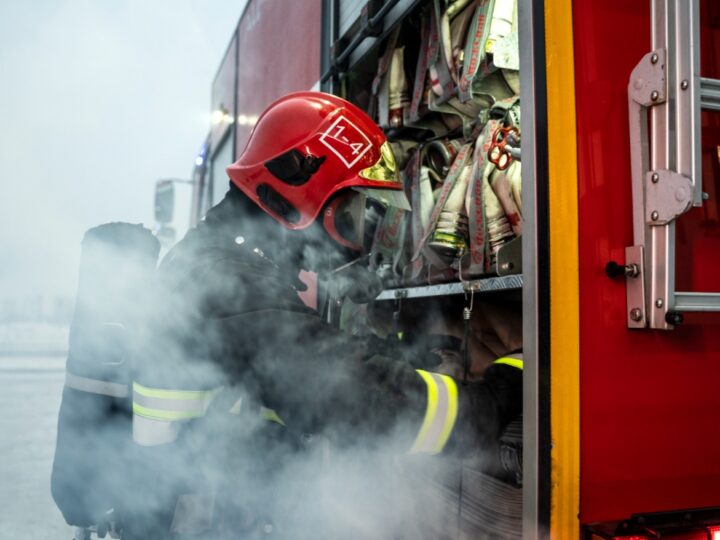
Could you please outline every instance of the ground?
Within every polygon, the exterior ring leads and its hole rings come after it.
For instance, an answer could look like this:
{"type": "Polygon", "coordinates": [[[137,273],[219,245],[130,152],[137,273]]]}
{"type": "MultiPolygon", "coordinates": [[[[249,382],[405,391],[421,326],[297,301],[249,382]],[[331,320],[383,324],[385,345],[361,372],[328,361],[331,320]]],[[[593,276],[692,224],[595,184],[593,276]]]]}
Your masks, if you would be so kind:
{"type": "Polygon", "coordinates": [[[71,540],[73,530],[66,525],[50,494],[50,476],[55,445],[57,417],[64,379],[64,357],[30,357],[0,356],[0,434],[0,539],[41,538],[51,540],[71,540]]]}

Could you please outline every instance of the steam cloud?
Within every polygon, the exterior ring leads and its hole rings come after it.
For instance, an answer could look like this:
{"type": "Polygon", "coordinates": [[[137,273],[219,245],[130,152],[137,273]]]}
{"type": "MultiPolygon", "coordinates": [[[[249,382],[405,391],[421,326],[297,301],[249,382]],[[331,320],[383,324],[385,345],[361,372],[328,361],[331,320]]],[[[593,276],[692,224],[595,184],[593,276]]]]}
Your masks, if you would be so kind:
{"type": "MultiPolygon", "coordinates": [[[[62,469],[77,479],[82,492],[56,491],[55,497],[61,507],[73,497],[86,504],[116,509],[129,540],[141,536],[154,518],[191,538],[204,538],[363,539],[458,538],[460,529],[481,535],[513,532],[520,491],[479,472],[492,457],[479,452],[461,461],[456,456],[424,457],[407,455],[425,411],[407,410],[401,388],[397,389],[397,409],[379,410],[373,393],[363,386],[359,362],[346,358],[365,354],[370,326],[384,335],[392,331],[390,308],[379,304],[369,311],[371,324],[355,324],[359,337],[345,341],[316,341],[313,324],[297,323],[298,314],[252,312],[273,304],[277,289],[289,287],[294,279],[282,270],[268,271],[265,259],[284,262],[298,256],[290,247],[297,239],[288,237],[270,243],[278,228],[266,229],[267,220],[246,221],[221,231],[224,238],[243,238],[234,247],[247,253],[261,245],[264,252],[256,257],[258,275],[253,287],[238,288],[236,280],[220,279],[233,273],[234,260],[228,259],[190,275],[162,273],[147,279],[148,256],[128,257],[127,244],[102,242],[89,254],[87,237],[68,367],[127,383],[132,379],[129,367],[140,368],[149,386],[165,387],[170,374],[177,388],[220,388],[204,418],[186,422],[175,445],[143,448],[131,443],[130,398],[84,403],[81,434],[82,452],[63,455],[62,469]],[[275,409],[286,426],[260,418],[259,406],[275,409]],[[126,330],[118,336],[101,323],[122,322],[126,330]],[[109,422],[91,411],[93,405],[113,417],[109,422]],[[496,505],[499,514],[471,515],[496,505]],[[175,515],[177,496],[184,510],[175,515]],[[238,317],[231,314],[250,310],[251,314],[238,317]],[[209,362],[207,358],[225,358],[223,362],[209,362]],[[353,403],[367,406],[351,410],[353,403]],[[211,533],[202,529],[212,523],[211,533]]],[[[488,361],[517,344],[520,324],[498,333],[490,319],[516,314],[518,309],[489,302],[472,338],[473,376],[477,376],[488,361]]],[[[400,323],[419,334],[437,333],[462,338],[462,328],[448,320],[451,308],[459,316],[462,306],[451,303],[431,309],[406,306],[400,323]]],[[[451,351],[441,358],[428,355],[430,345],[418,338],[409,346],[396,345],[384,352],[400,362],[431,362],[417,367],[436,368],[457,373],[462,359],[451,351]]],[[[314,248],[311,237],[302,255],[314,264],[326,264],[330,254],[314,248]]]]}

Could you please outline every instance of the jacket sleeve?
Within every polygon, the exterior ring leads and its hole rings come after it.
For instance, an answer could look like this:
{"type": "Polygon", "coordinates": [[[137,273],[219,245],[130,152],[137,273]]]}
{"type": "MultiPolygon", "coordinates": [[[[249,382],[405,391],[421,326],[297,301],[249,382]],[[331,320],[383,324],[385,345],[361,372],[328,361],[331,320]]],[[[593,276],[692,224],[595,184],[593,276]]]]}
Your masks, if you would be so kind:
{"type": "Polygon", "coordinates": [[[277,412],[285,424],[303,433],[324,433],[340,445],[371,441],[390,446],[395,450],[434,454],[450,448],[461,453],[496,440],[502,429],[520,412],[522,371],[510,365],[495,365],[488,370],[483,381],[462,385],[446,375],[416,369],[399,358],[392,345],[368,348],[366,340],[349,336],[327,325],[318,316],[278,310],[263,310],[218,320],[218,332],[225,347],[220,356],[228,359],[228,377],[246,380],[250,372],[256,386],[261,389],[263,405],[277,412]]]}

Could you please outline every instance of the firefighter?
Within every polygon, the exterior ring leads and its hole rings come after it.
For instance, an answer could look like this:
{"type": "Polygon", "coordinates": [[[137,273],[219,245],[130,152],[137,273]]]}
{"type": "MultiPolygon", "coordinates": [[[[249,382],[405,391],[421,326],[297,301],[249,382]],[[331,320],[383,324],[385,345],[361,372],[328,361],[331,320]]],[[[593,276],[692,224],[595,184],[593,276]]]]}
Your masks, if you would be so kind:
{"type": "MultiPolygon", "coordinates": [[[[325,274],[363,254],[363,215],[368,197],[389,205],[407,204],[394,158],[383,132],[359,108],[340,98],[319,92],[290,93],[269,106],[261,115],[240,158],[226,170],[232,182],[224,199],[168,254],[160,265],[157,309],[136,349],[137,372],[133,386],[133,436],[141,463],[134,509],[128,509],[127,538],[141,537],[149,531],[196,532],[213,527],[213,497],[196,487],[208,481],[196,458],[215,442],[217,433],[240,425],[206,421],[223,415],[255,416],[290,434],[321,434],[341,446],[368,444],[383,451],[425,454],[464,453],[490,444],[521,410],[522,360],[503,357],[486,370],[483,381],[463,385],[447,375],[415,369],[395,356],[390,345],[368,347],[366,340],[346,335],[329,325],[297,296],[306,286],[297,278],[301,269],[325,274]]],[[[279,457],[267,447],[257,456],[272,461],[279,457]]]]}

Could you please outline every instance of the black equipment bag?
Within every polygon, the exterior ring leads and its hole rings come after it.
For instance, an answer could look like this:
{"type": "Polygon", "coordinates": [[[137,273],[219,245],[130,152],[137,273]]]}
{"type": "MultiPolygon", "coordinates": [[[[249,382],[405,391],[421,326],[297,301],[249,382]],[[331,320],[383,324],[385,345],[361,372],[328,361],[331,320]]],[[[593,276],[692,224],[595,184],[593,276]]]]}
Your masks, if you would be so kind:
{"type": "Polygon", "coordinates": [[[66,366],[66,381],[59,413],[57,439],[51,482],[52,495],[68,524],[81,527],[101,524],[131,491],[127,478],[132,454],[132,395],[130,365],[131,337],[143,318],[152,299],[152,285],[160,246],[153,234],[142,226],[123,223],[109,223],[88,230],[83,239],[77,295],[74,315],[70,330],[69,351],[66,366]]]}

